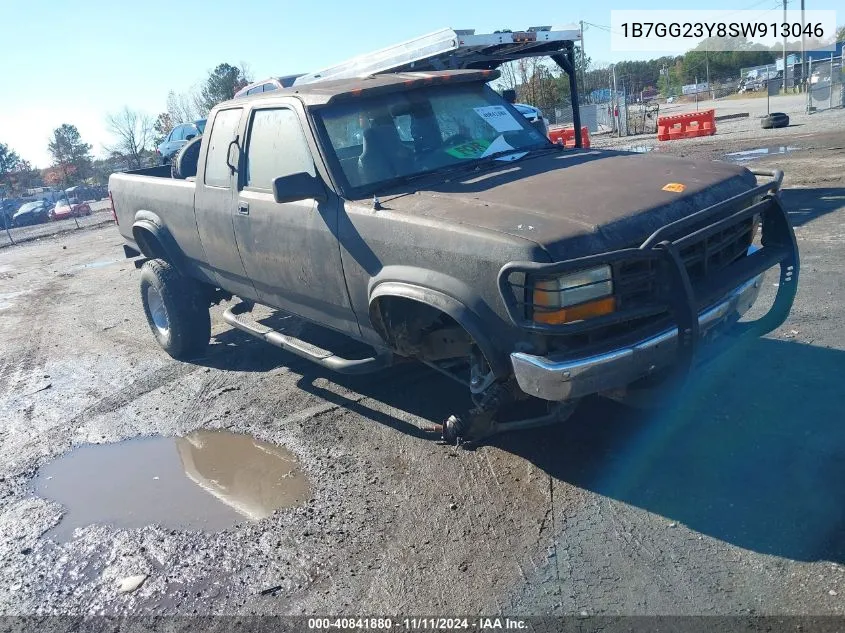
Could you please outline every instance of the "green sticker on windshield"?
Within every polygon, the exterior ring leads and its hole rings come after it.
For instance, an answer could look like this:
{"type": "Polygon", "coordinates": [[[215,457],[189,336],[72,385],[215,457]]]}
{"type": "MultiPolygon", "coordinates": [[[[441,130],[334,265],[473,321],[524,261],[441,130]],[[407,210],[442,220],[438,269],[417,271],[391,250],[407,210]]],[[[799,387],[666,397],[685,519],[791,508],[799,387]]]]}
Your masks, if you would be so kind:
{"type": "Polygon", "coordinates": [[[491,143],[483,139],[480,139],[460,144],[445,150],[447,154],[459,159],[472,159],[480,157],[487,149],[491,143]]]}

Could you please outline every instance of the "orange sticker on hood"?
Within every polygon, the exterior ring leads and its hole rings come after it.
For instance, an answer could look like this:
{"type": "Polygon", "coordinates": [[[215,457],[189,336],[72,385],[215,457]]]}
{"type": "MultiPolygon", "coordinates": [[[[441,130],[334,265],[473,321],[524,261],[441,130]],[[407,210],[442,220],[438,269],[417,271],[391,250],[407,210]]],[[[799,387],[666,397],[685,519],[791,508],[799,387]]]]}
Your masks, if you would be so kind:
{"type": "Polygon", "coordinates": [[[664,191],[682,193],[685,189],[685,185],[680,183],[668,183],[661,189],[664,191]]]}

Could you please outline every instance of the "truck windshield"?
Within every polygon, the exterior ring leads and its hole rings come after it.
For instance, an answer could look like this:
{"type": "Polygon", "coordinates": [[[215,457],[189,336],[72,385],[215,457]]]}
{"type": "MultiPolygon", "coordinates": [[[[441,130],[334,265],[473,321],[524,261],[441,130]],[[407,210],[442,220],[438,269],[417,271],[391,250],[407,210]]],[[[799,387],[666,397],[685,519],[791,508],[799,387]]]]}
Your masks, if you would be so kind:
{"type": "Polygon", "coordinates": [[[322,124],[333,156],[342,173],[341,186],[354,195],[373,192],[386,185],[409,177],[470,163],[494,154],[531,150],[549,145],[549,141],[519,114],[514,112],[498,94],[483,85],[464,84],[397,92],[330,105],[318,111],[317,118],[322,124]]]}

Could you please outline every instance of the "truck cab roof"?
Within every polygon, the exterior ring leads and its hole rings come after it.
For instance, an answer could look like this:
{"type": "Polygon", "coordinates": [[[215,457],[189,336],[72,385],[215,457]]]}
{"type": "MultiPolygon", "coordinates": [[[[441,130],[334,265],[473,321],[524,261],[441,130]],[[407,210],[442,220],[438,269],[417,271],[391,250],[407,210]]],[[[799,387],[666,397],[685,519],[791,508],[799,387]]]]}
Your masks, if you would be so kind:
{"type": "Polygon", "coordinates": [[[319,106],[342,100],[392,92],[420,87],[436,85],[477,82],[489,82],[499,77],[499,70],[448,70],[444,71],[388,73],[357,78],[325,80],[272,91],[236,97],[237,103],[283,96],[296,96],[307,106],[319,106]]]}

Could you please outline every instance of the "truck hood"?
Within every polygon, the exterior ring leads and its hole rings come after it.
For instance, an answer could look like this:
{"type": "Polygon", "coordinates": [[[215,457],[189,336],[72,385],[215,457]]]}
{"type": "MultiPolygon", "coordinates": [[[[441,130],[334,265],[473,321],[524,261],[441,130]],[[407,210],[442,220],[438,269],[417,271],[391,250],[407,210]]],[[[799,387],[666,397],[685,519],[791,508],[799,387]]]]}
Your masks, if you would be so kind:
{"type": "Polygon", "coordinates": [[[385,209],[434,218],[498,232],[533,241],[543,247],[554,261],[638,245],[661,226],[748,190],[756,184],[755,177],[744,167],[713,161],[695,161],[651,154],[611,151],[574,150],[525,158],[480,172],[461,173],[451,181],[422,184],[420,190],[382,197],[381,202],[385,209]]]}

